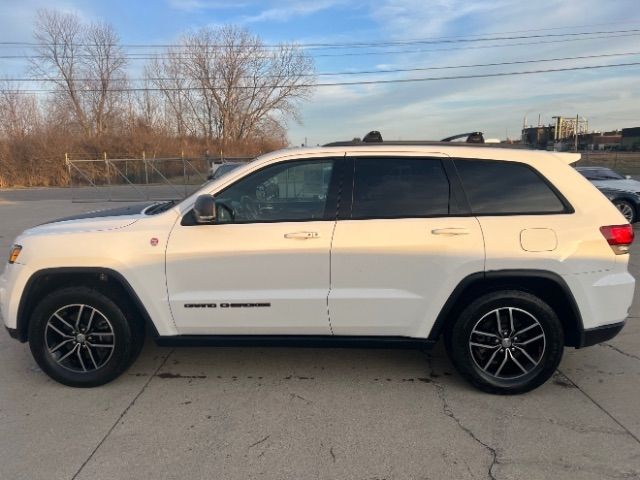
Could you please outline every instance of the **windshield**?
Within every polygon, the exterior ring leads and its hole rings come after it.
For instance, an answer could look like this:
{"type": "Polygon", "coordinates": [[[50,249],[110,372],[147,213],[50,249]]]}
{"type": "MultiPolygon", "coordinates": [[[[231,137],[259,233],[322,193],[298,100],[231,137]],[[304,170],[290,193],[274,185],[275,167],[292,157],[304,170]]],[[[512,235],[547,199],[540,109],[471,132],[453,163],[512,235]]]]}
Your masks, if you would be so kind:
{"type": "Polygon", "coordinates": [[[585,177],[590,180],[624,180],[624,177],[619,174],[608,168],[599,168],[595,169],[589,169],[579,170],[581,174],[585,177]]]}
{"type": "MultiPolygon", "coordinates": [[[[214,182],[218,180],[219,177],[213,178],[206,181],[194,191],[192,191],[189,195],[182,199],[177,202],[176,205],[181,205],[186,202],[193,200],[199,195],[207,192],[207,186],[214,182]]],[[[217,173],[217,170],[225,166],[229,166],[233,165],[233,168],[223,173],[225,174],[234,169],[245,166],[255,161],[261,157],[257,157],[249,162],[241,162],[232,164],[228,163],[222,165],[213,173],[217,173]]]]}
{"type": "Polygon", "coordinates": [[[224,164],[218,167],[214,173],[212,178],[215,179],[219,178],[229,172],[237,168],[241,165],[240,163],[236,163],[232,164],[230,163],[228,164],[224,164]]]}

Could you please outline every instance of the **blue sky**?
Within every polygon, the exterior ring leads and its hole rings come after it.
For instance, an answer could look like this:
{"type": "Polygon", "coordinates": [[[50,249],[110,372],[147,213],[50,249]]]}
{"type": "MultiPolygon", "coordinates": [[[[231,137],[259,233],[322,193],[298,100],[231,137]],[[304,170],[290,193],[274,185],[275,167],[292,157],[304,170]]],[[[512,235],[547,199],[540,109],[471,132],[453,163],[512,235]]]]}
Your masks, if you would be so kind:
{"type": "MultiPolygon", "coordinates": [[[[114,25],[124,43],[172,43],[185,31],[203,26],[231,23],[245,26],[268,42],[295,41],[302,43],[337,42],[392,42],[446,37],[450,39],[518,31],[514,36],[640,29],[639,0],[540,0],[532,3],[519,0],[351,0],[238,0],[234,2],[221,0],[92,1],[70,0],[0,0],[0,41],[31,41],[32,24],[36,10],[43,7],[72,11],[88,21],[102,19],[114,25]]],[[[551,115],[583,115],[596,130],[640,126],[640,66],[503,77],[394,84],[318,87],[312,98],[301,106],[300,122],[288,121],[290,143],[299,144],[307,137],[309,144],[361,136],[371,129],[379,129],[385,138],[437,138],[464,131],[481,130],[491,137],[517,137],[524,117],[536,124],[540,113],[544,122],[551,122],[551,115]]],[[[528,44],[486,48],[494,42],[412,45],[384,49],[308,50],[315,58],[318,73],[461,65],[631,52],[640,52],[640,35],[625,36],[599,35],[597,39],[544,43],[557,37],[510,41],[528,44]]],[[[396,73],[318,77],[318,82],[381,80],[499,72],[618,63],[640,62],[639,55],[507,66],[396,73]]],[[[23,73],[24,61],[0,60],[0,76],[23,73]]],[[[143,61],[130,62],[131,77],[139,76],[143,61]]]]}

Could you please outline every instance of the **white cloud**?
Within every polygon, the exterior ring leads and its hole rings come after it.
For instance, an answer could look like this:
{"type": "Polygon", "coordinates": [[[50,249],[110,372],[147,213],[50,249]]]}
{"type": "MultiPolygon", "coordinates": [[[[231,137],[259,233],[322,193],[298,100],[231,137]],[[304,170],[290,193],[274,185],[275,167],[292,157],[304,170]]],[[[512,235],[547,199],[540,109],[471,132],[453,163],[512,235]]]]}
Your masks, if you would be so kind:
{"type": "Polygon", "coordinates": [[[174,9],[189,12],[204,10],[222,10],[243,8],[250,5],[248,2],[236,1],[231,2],[227,1],[203,0],[168,0],[167,2],[170,7],[174,9]]]}
{"type": "MultiPolygon", "coordinates": [[[[531,120],[540,113],[547,122],[554,115],[582,115],[593,118],[589,125],[601,129],[630,126],[639,107],[638,99],[640,66],[608,69],[487,78],[381,85],[371,92],[349,90],[351,96],[345,96],[335,103],[324,97],[322,105],[307,103],[302,110],[306,127],[291,126],[292,141],[303,133],[317,132],[320,142],[363,135],[370,129],[380,129],[384,138],[439,138],[462,131],[482,130],[491,137],[504,137],[507,128],[511,137],[517,137],[526,111],[531,120]]],[[[386,0],[372,10],[372,15],[383,32],[382,39],[401,40],[495,34],[499,32],[529,32],[505,36],[558,34],[563,32],[602,31],[636,28],[627,24],[634,20],[636,0],[603,3],[599,0],[523,2],[519,0],[481,1],[441,0],[426,2],[419,0],[386,0]],[[599,26],[566,29],[572,26],[595,24],[599,26]]],[[[427,51],[400,54],[385,58],[379,65],[392,65],[397,68],[494,63],[520,60],[567,57],[637,50],[638,36],[621,37],[604,35],[599,40],[543,43],[558,37],[510,41],[531,44],[499,48],[464,48],[464,44],[411,46],[406,49],[427,51]]],[[[395,77],[414,78],[488,72],[505,72],[640,61],[640,56],[618,57],[507,66],[404,73],[395,77]]],[[[474,42],[469,47],[478,47],[497,42],[474,42]]]]}
{"type": "Polygon", "coordinates": [[[33,26],[37,11],[41,9],[54,9],[63,12],[76,14],[84,21],[90,21],[94,19],[92,14],[84,8],[80,8],[77,3],[71,0],[25,0],[18,2],[0,2],[0,17],[2,20],[2,28],[0,28],[0,40],[5,41],[32,41],[33,26]]]}
{"type": "Polygon", "coordinates": [[[284,22],[296,17],[301,17],[308,16],[313,14],[348,2],[344,0],[289,0],[291,1],[280,2],[275,6],[266,9],[255,15],[243,17],[242,21],[246,23],[252,23],[268,21],[273,21],[284,22]]]}

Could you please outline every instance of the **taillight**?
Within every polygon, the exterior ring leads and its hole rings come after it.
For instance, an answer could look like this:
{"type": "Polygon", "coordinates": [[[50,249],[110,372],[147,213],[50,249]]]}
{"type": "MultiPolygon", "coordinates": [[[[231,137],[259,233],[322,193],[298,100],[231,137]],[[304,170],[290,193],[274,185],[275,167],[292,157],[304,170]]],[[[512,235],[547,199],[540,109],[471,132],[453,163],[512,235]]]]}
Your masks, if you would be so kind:
{"type": "Polygon", "coordinates": [[[634,239],[634,234],[632,226],[628,224],[623,225],[603,226],[599,229],[611,247],[615,254],[624,254],[629,253],[629,248],[634,239]]]}

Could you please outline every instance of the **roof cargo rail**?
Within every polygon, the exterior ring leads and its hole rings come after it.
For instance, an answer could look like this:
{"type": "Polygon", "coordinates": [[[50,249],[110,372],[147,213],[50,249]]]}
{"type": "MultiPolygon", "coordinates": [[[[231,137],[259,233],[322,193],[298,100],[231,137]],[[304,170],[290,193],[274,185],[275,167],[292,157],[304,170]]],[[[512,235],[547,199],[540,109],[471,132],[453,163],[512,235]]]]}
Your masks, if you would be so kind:
{"type": "Polygon", "coordinates": [[[465,143],[470,143],[479,144],[485,143],[483,133],[481,132],[472,132],[468,133],[459,134],[445,138],[440,141],[445,142],[450,142],[461,138],[466,137],[465,143]]]}
{"type": "Polygon", "coordinates": [[[363,146],[376,145],[450,145],[452,144],[462,146],[466,145],[496,148],[533,149],[531,145],[502,143],[497,143],[494,141],[485,141],[484,137],[482,132],[472,132],[455,135],[438,141],[428,140],[390,140],[384,141],[380,132],[375,130],[366,134],[363,139],[355,138],[352,140],[331,142],[322,146],[327,147],[363,146]],[[455,139],[466,138],[464,142],[453,142],[455,139]]]}

